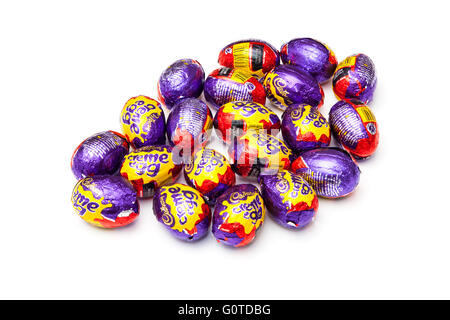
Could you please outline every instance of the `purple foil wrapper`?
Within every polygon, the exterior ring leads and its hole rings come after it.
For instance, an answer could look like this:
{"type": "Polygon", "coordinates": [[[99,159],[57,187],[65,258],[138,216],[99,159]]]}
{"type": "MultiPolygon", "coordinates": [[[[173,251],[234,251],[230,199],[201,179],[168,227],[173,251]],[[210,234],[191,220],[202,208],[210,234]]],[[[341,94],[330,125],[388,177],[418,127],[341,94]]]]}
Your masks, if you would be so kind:
{"type": "Polygon", "coordinates": [[[318,201],[316,193],[302,177],[286,170],[283,170],[274,175],[264,176],[260,176],[259,180],[261,187],[261,192],[265,204],[268,209],[271,216],[277,223],[287,228],[294,229],[299,229],[304,227],[312,221],[318,209],[318,201]]]}
{"type": "Polygon", "coordinates": [[[372,101],[374,92],[377,84],[377,79],[375,65],[369,57],[363,54],[357,54],[347,57],[346,59],[339,63],[333,77],[332,83],[334,92],[337,98],[344,100],[356,99],[366,104],[372,101]]]}
{"type": "Polygon", "coordinates": [[[257,232],[262,225],[265,217],[265,208],[263,199],[256,186],[249,184],[234,185],[228,189],[217,199],[213,216],[212,232],[215,238],[220,242],[230,246],[239,247],[244,246],[252,242],[257,232]]]}
{"type": "Polygon", "coordinates": [[[292,170],[303,177],[311,186],[319,196],[327,198],[338,198],[343,197],[353,192],[359,183],[360,173],[359,167],[349,153],[342,149],[338,148],[320,148],[307,151],[301,154],[292,164],[292,170]]]}
{"type": "Polygon", "coordinates": [[[196,98],[200,96],[202,92],[205,79],[205,74],[201,65],[198,61],[191,59],[180,59],[175,62],[164,71],[161,75],[158,84],[158,95],[161,102],[170,110],[178,100],[184,98],[196,98]]]}
{"type": "Polygon", "coordinates": [[[73,191],[72,198],[73,207],[83,220],[94,225],[105,228],[111,228],[120,227],[128,224],[135,220],[139,214],[139,205],[136,193],[132,186],[124,179],[120,176],[97,176],[93,177],[88,177],[83,179],[78,182],[73,191]]]}
{"type": "Polygon", "coordinates": [[[294,39],[283,45],[281,49],[281,58],[284,64],[291,64],[308,73],[315,78],[318,82],[323,83],[327,81],[332,77],[337,65],[337,61],[334,52],[325,45],[318,41],[310,38],[297,38],[299,39],[294,39]]]}
{"type": "Polygon", "coordinates": [[[76,178],[79,179],[90,176],[103,175],[112,175],[117,173],[124,157],[129,152],[129,145],[125,137],[118,133],[111,131],[105,131],[93,135],[82,142],[76,149],[73,154],[71,161],[71,168],[76,178]]]}
{"type": "Polygon", "coordinates": [[[270,71],[266,76],[264,80],[264,86],[267,96],[272,103],[281,110],[285,110],[290,105],[297,103],[305,103],[315,107],[320,107],[323,103],[324,94],[321,86],[311,75],[291,65],[279,65],[270,71]]]}

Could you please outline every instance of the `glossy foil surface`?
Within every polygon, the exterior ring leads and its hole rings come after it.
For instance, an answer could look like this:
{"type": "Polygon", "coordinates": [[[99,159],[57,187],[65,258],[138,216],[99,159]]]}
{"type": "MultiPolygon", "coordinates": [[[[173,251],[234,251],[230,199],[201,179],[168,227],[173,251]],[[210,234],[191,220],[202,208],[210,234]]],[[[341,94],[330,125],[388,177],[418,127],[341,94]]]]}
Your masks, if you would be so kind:
{"type": "Polygon", "coordinates": [[[266,91],[267,97],[272,103],[275,106],[282,110],[295,103],[305,103],[315,107],[319,107],[323,104],[324,94],[321,85],[309,74],[291,65],[280,65],[271,70],[265,77],[264,82],[264,87],[266,91]]]}
{"type": "Polygon", "coordinates": [[[263,199],[257,187],[250,184],[241,184],[231,187],[220,196],[217,200],[214,211],[213,218],[212,232],[217,241],[229,246],[240,247],[247,245],[252,242],[255,237],[256,233],[262,225],[265,217],[265,208],[263,199]]]}
{"type": "Polygon", "coordinates": [[[74,189],[71,198],[73,207],[80,217],[87,222],[98,227],[107,228],[114,228],[127,225],[134,221],[139,215],[139,205],[135,191],[131,185],[124,179],[120,176],[96,176],[94,177],[89,177],[79,180],[74,189]]]}
{"type": "Polygon", "coordinates": [[[170,110],[177,101],[183,98],[196,98],[200,96],[202,92],[205,79],[205,74],[201,65],[198,61],[191,59],[180,59],[175,62],[166,69],[161,75],[158,82],[158,96],[161,102],[170,110]]]}
{"type": "Polygon", "coordinates": [[[308,73],[315,78],[318,82],[323,83],[329,80],[332,76],[337,66],[337,61],[334,52],[326,45],[316,40],[309,38],[297,38],[299,39],[294,39],[283,45],[281,49],[281,58],[284,64],[291,64],[308,73]]]}
{"type": "Polygon", "coordinates": [[[153,200],[153,211],[158,221],[163,224],[170,233],[177,238],[186,241],[195,241],[200,239],[206,235],[208,231],[211,219],[211,212],[209,207],[200,193],[192,187],[182,184],[177,183],[169,186],[163,186],[157,190],[153,200]]]}
{"type": "Polygon", "coordinates": [[[315,191],[310,186],[301,176],[286,170],[280,170],[277,174],[273,175],[260,176],[261,193],[269,213],[277,223],[287,228],[296,229],[302,228],[309,224],[313,219],[318,209],[318,199],[315,191]]]}
{"type": "Polygon", "coordinates": [[[358,166],[349,153],[342,149],[336,148],[319,148],[303,152],[292,164],[292,171],[303,177],[316,192],[318,196],[329,198],[338,198],[346,196],[353,192],[359,183],[360,175],[360,171],[358,166]]]}
{"type": "Polygon", "coordinates": [[[129,145],[125,137],[118,133],[113,131],[105,131],[93,135],[82,142],[75,150],[71,159],[71,169],[76,178],[79,179],[86,177],[100,175],[112,175],[117,173],[119,169],[124,156],[128,153],[129,145]]]}

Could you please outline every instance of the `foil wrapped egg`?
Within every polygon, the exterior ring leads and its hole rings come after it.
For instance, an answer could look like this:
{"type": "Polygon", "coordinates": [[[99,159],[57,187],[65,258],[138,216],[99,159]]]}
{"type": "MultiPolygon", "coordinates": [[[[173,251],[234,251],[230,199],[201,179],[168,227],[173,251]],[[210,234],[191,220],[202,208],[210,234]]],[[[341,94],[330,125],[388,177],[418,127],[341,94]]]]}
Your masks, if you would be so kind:
{"type": "Polygon", "coordinates": [[[206,103],[196,98],[187,98],[179,101],[175,104],[167,119],[167,136],[170,144],[175,147],[177,153],[183,158],[179,161],[189,159],[195,149],[205,146],[209,139],[213,123],[212,113],[206,103]]]}
{"type": "Polygon", "coordinates": [[[301,176],[286,170],[282,170],[274,175],[270,175],[260,176],[261,193],[269,213],[277,223],[287,228],[295,229],[299,229],[304,227],[310,223],[316,215],[318,208],[318,199],[315,191],[310,186],[301,176]]]}
{"type": "Polygon", "coordinates": [[[198,61],[191,59],[181,59],[176,61],[165,70],[160,76],[157,87],[159,100],[170,110],[178,100],[185,98],[197,98],[202,94],[205,78],[205,74],[201,65],[198,61]]]}
{"type": "Polygon", "coordinates": [[[291,151],[283,142],[277,138],[259,131],[250,130],[239,138],[235,139],[228,149],[232,164],[231,165],[234,171],[239,175],[245,177],[257,177],[260,175],[267,175],[274,174],[280,170],[289,168],[294,157],[291,151]]]}
{"type": "Polygon", "coordinates": [[[243,184],[232,186],[217,199],[213,215],[212,232],[217,241],[229,246],[240,247],[247,245],[253,241],[257,232],[261,227],[264,221],[265,215],[265,208],[263,199],[257,187],[251,184],[243,184]]]}
{"type": "Polygon", "coordinates": [[[157,220],[165,226],[169,231],[173,235],[177,238],[186,241],[195,241],[201,239],[207,234],[211,220],[211,212],[209,207],[200,193],[200,192],[189,186],[177,183],[169,186],[165,186],[158,188],[153,199],[153,210],[157,220]]]}
{"type": "Polygon", "coordinates": [[[218,137],[222,139],[224,143],[231,143],[235,137],[239,137],[246,133],[249,130],[262,130],[269,134],[277,135],[280,127],[280,119],[272,110],[265,106],[255,102],[243,101],[234,101],[226,104],[219,108],[215,115],[213,124],[218,137]]]}
{"type": "Polygon", "coordinates": [[[124,157],[124,160],[119,173],[132,184],[137,192],[137,195],[142,198],[148,198],[153,196],[157,188],[174,182],[178,177],[183,165],[174,163],[174,157],[172,151],[172,147],[165,145],[160,146],[150,146],[141,148],[131,152],[124,157]]]}
{"type": "Polygon", "coordinates": [[[184,173],[187,184],[199,191],[210,205],[214,205],[216,198],[231,186],[235,184],[236,179],[235,174],[225,156],[214,150],[209,148],[202,148],[195,153],[189,164],[185,166],[184,173]]]}
{"type": "Polygon", "coordinates": [[[358,159],[366,158],[372,155],[375,151],[378,145],[379,139],[379,132],[376,119],[370,108],[366,105],[357,100],[352,100],[350,101],[339,101],[330,109],[329,116],[330,124],[334,135],[342,146],[345,149],[358,159]]]}
{"type": "Polygon", "coordinates": [[[292,65],[279,65],[266,74],[264,81],[264,87],[268,98],[274,106],[284,111],[288,106],[297,103],[305,103],[315,107],[319,107],[323,105],[324,93],[322,87],[312,76],[292,65]]]}
{"type": "Polygon", "coordinates": [[[323,83],[327,81],[332,77],[337,65],[336,57],[333,51],[326,45],[316,40],[309,38],[298,38],[290,41],[282,46],[281,51],[281,58],[284,64],[289,64],[294,65],[298,68],[308,73],[320,83],[323,83]]]}
{"type": "Polygon", "coordinates": [[[115,228],[127,225],[134,221],[139,216],[139,204],[137,198],[136,192],[130,184],[126,180],[119,176],[96,176],[89,177],[79,180],[73,190],[71,199],[74,209],[83,220],[98,227],[107,228],[115,228]]]}
{"type": "Polygon", "coordinates": [[[331,138],[330,127],[326,119],[322,115],[318,109],[306,104],[295,104],[288,107],[283,114],[281,128],[283,138],[287,146],[295,153],[299,153],[308,150],[321,147],[326,147],[330,144],[331,138]]]}
{"type": "Polygon", "coordinates": [[[292,164],[292,171],[303,177],[316,192],[318,196],[326,198],[339,198],[347,196],[355,190],[359,182],[360,176],[360,169],[350,154],[345,150],[338,148],[319,148],[303,152],[292,164]]]}
{"type": "Polygon", "coordinates": [[[223,67],[215,70],[207,77],[204,87],[204,95],[207,102],[216,109],[229,102],[234,101],[253,101],[264,105],[266,97],[263,85],[254,77],[248,74],[238,70],[223,67]]]}
{"type": "Polygon", "coordinates": [[[124,136],[114,131],[105,131],[93,135],[83,141],[75,150],[71,159],[71,168],[73,173],[78,180],[86,177],[100,175],[113,175],[117,173],[119,169],[124,156],[129,152],[129,144],[124,136]]]}
{"type": "Polygon", "coordinates": [[[238,70],[256,77],[261,78],[269,71],[280,63],[280,56],[278,51],[275,47],[264,41],[253,39],[243,40],[231,43],[225,47],[220,51],[218,60],[219,64],[225,67],[238,70]]]}
{"type": "Polygon", "coordinates": [[[332,83],[334,93],[337,98],[342,100],[353,99],[359,100],[365,104],[372,102],[374,92],[377,84],[377,77],[374,63],[367,55],[361,54],[355,54],[344,59],[337,67],[334,73],[332,83]]]}
{"type": "Polygon", "coordinates": [[[146,96],[141,95],[128,100],[124,106],[121,113],[121,123],[124,134],[133,147],[134,148],[138,148],[151,145],[156,145],[165,144],[165,116],[159,102],[146,96]]]}

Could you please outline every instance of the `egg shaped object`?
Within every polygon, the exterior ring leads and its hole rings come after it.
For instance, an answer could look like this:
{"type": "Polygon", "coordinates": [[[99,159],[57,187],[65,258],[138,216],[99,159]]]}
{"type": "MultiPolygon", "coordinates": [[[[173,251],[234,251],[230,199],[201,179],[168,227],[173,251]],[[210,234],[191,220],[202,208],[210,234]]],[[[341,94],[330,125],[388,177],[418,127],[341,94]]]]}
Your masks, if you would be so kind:
{"type": "Polygon", "coordinates": [[[344,149],[345,149],[357,158],[366,158],[372,155],[375,151],[378,145],[379,139],[379,132],[376,119],[369,107],[357,100],[353,100],[349,101],[339,101],[330,109],[329,116],[330,123],[333,133],[344,149]]]}
{"type": "Polygon", "coordinates": [[[274,175],[266,175],[260,177],[261,193],[269,213],[277,223],[287,228],[295,229],[299,229],[304,227],[310,223],[316,215],[318,208],[318,199],[315,191],[310,186],[301,176],[286,170],[282,170],[274,175]]]}
{"type": "Polygon", "coordinates": [[[213,123],[212,113],[206,103],[196,98],[188,98],[179,101],[175,104],[167,119],[167,135],[169,142],[172,146],[176,146],[179,154],[190,156],[193,152],[195,148],[205,146],[210,136],[213,123]]]}
{"type": "Polygon", "coordinates": [[[332,77],[337,65],[336,57],[333,51],[326,45],[316,40],[309,38],[298,38],[290,41],[282,46],[281,51],[281,58],[284,64],[291,64],[308,73],[320,83],[323,83],[327,81],[332,77]]]}
{"type": "Polygon", "coordinates": [[[78,180],[86,177],[100,175],[113,175],[117,173],[119,169],[124,156],[129,152],[129,144],[124,136],[114,131],[105,131],[93,135],[83,141],[75,150],[71,159],[71,168],[73,173],[78,180]]]}
{"type": "Polygon", "coordinates": [[[342,149],[338,148],[319,148],[303,152],[292,164],[292,171],[303,177],[316,192],[318,196],[326,198],[340,198],[348,195],[353,192],[359,183],[360,175],[360,169],[349,153],[342,149]]]}
{"type": "Polygon", "coordinates": [[[273,105],[284,111],[288,106],[297,103],[305,103],[315,107],[319,107],[323,105],[324,93],[322,87],[311,75],[291,65],[279,65],[270,71],[265,77],[264,82],[264,86],[267,96],[273,105]]]}
{"type": "Polygon", "coordinates": [[[122,176],[131,182],[137,192],[138,197],[147,198],[153,196],[155,191],[158,187],[172,183],[178,178],[179,174],[182,169],[182,164],[175,164],[171,146],[163,145],[161,146],[149,146],[141,148],[131,152],[125,156],[120,172],[122,176]]]}
{"type": "Polygon", "coordinates": [[[318,110],[319,109],[306,104],[295,104],[288,107],[282,115],[282,121],[281,130],[284,141],[289,148],[295,153],[299,153],[308,150],[321,147],[326,147],[330,144],[331,138],[330,127],[327,121],[318,110]]]}
{"type": "Polygon", "coordinates": [[[218,61],[220,65],[230,68],[235,69],[254,76],[258,78],[262,77],[269,71],[280,63],[280,56],[278,50],[267,42],[261,40],[252,39],[248,40],[243,40],[231,43],[225,47],[220,51],[218,61]]]}
{"type": "Polygon", "coordinates": [[[256,177],[260,175],[267,175],[274,174],[280,170],[289,168],[294,156],[291,151],[282,141],[277,138],[259,131],[248,131],[247,133],[233,141],[228,150],[231,159],[233,170],[238,174],[244,177],[256,177]]]}
{"type": "Polygon", "coordinates": [[[95,176],[80,179],[74,188],[71,199],[74,209],[83,220],[98,227],[107,228],[114,228],[127,225],[134,221],[139,215],[139,204],[137,198],[136,192],[128,182],[120,176],[95,176]]]}
{"type": "Polygon", "coordinates": [[[200,96],[202,92],[205,79],[205,74],[201,65],[198,61],[191,59],[181,59],[176,61],[165,70],[160,76],[157,87],[159,100],[170,110],[177,101],[183,98],[196,98],[200,96]]]}
{"type": "Polygon", "coordinates": [[[267,107],[256,102],[242,101],[235,101],[224,104],[216,113],[213,124],[218,137],[222,139],[226,143],[231,143],[234,137],[239,137],[244,134],[249,130],[262,130],[269,134],[277,134],[280,127],[280,119],[274,112],[267,107]]]}
{"type": "Polygon", "coordinates": [[[187,184],[199,191],[210,205],[214,205],[216,198],[231,186],[235,184],[236,179],[235,174],[226,158],[221,153],[209,148],[202,148],[195,153],[189,164],[185,166],[184,173],[187,184]]]}
{"type": "Polygon", "coordinates": [[[177,238],[186,241],[195,241],[200,239],[207,234],[211,220],[211,212],[209,207],[202,196],[198,191],[191,187],[183,184],[178,183],[169,186],[165,186],[158,188],[153,199],[153,210],[157,220],[161,223],[177,238]]]}
{"type": "Polygon", "coordinates": [[[146,96],[141,95],[128,100],[122,110],[121,119],[122,130],[128,140],[134,148],[139,148],[144,146],[165,144],[165,116],[159,102],[146,96]]]}
{"type": "Polygon", "coordinates": [[[217,241],[230,246],[241,247],[246,245],[253,241],[257,232],[261,227],[264,221],[265,215],[265,208],[263,199],[257,187],[251,184],[239,184],[231,187],[226,191],[217,199],[213,215],[212,232],[217,241]]]}
{"type": "Polygon", "coordinates": [[[374,92],[377,84],[377,79],[375,66],[371,59],[366,55],[362,54],[357,54],[347,57],[346,59],[339,63],[334,73],[332,82],[333,90],[337,98],[342,100],[351,99],[356,99],[366,104],[372,101],[374,92]]]}
{"type": "Polygon", "coordinates": [[[232,101],[253,101],[264,105],[266,97],[263,86],[256,78],[241,71],[224,67],[214,70],[207,78],[204,87],[204,95],[207,102],[216,109],[225,104],[232,101]]]}

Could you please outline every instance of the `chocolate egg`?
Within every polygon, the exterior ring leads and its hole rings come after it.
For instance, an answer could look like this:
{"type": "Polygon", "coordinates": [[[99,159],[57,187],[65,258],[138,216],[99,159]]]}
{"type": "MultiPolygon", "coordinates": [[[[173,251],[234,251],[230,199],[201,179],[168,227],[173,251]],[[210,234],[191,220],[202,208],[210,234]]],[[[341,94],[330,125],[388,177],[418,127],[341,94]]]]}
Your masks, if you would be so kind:
{"type": "Polygon", "coordinates": [[[346,196],[355,190],[359,182],[360,174],[359,167],[349,153],[342,149],[338,148],[319,148],[303,152],[292,164],[292,170],[297,174],[303,177],[316,192],[318,196],[326,198],[340,198],[346,196]]]}
{"type": "Polygon", "coordinates": [[[129,145],[125,137],[118,133],[113,131],[103,131],[105,132],[98,133],[84,140],[75,150],[71,159],[71,168],[76,178],[79,179],[90,176],[101,175],[112,175],[117,173],[119,169],[124,156],[129,152],[129,145]]]}
{"type": "Polygon", "coordinates": [[[228,149],[229,154],[232,160],[232,169],[238,174],[244,177],[256,177],[260,175],[267,175],[274,174],[282,169],[289,169],[293,155],[290,149],[280,140],[270,135],[257,131],[251,130],[239,138],[235,139],[228,149]]]}
{"type": "Polygon", "coordinates": [[[331,140],[330,127],[327,121],[318,110],[318,109],[306,104],[295,104],[288,107],[282,115],[282,122],[281,129],[283,138],[287,146],[292,149],[293,152],[297,153],[308,150],[321,147],[325,147],[329,145],[331,140]]]}
{"type": "Polygon", "coordinates": [[[177,101],[167,119],[167,136],[170,144],[177,147],[177,153],[186,156],[189,158],[195,148],[205,146],[210,136],[213,123],[212,113],[206,103],[196,98],[189,98],[177,101]]]}
{"type": "Polygon", "coordinates": [[[257,232],[263,224],[265,216],[265,208],[263,199],[259,192],[258,188],[250,184],[243,184],[232,186],[217,199],[213,216],[212,232],[217,241],[235,247],[241,247],[246,245],[253,241],[257,232]]]}
{"type": "Polygon", "coordinates": [[[205,74],[201,65],[198,61],[191,59],[180,59],[175,62],[166,69],[160,76],[157,89],[158,89],[158,96],[161,102],[169,109],[180,99],[185,98],[196,98],[200,96],[202,92],[205,79],[205,74]]]}
{"type": "Polygon", "coordinates": [[[141,148],[131,152],[125,156],[120,172],[123,177],[129,180],[136,190],[139,197],[147,198],[153,196],[156,189],[164,185],[172,183],[177,179],[182,168],[182,164],[175,164],[173,158],[172,147],[164,145],[160,146],[150,146],[141,148]]]}
{"type": "Polygon", "coordinates": [[[330,124],[334,135],[343,147],[354,156],[358,158],[365,158],[371,156],[375,151],[378,145],[379,137],[379,132],[377,122],[370,108],[356,99],[351,101],[338,101],[331,109],[329,115],[330,124]]]}
{"type": "Polygon", "coordinates": [[[214,205],[216,198],[231,186],[235,184],[236,179],[235,174],[226,158],[218,152],[212,149],[207,148],[203,148],[196,152],[188,165],[184,169],[184,173],[187,184],[202,193],[209,205],[214,205]]]}
{"type": "Polygon", "coordinates": [[[332,76],[337,66],[337,61],[334,52],[326,45],[316,40],[309,38],[298,38],[290,41],[282,46],[281,51],[281,58],[284,64],[291,64],[308,73],[318,81],[318,82],[323,83],[329,80],[332,76]]]}
{"type": "Polygon", "coordinates": [[[375,65],[369,57],[363,54],[357,54],[348,57],[338,64],[332,79],[333,90],[337,98],[342,100],[349,99],[356,99],[366,104],[371,102],[376,88],[377,80],[375,65]]]}
{"type": "Polygon", "coordinates": [[[225,67],[237,69],[244,72],[259,78],[276,66],[280,64],[280,58],[278,50],[268,43],[260,40],[252,39],[248,40],[243,40],[231,43],[220,51],[218,60],[219,64],[225,67]]]}
{"type": "Polygon", "coordinates": [[[305,103],[315,107],[319,107],[323,104],[324,94],[321,85],[309,74],[291,65],[279,65],[270,71],[265,77],[264,82],[264,86],[267,96],[274,106],[278,107],[279,109],[284,110],[290,105],[297,103],[305,103]]]}
{"type": "Polygon", "coordinates": [[[276,222],[285,227],[295,229],[303,228],[311,222],[316,214],[318,207],[318,199],[316,193],[301,176],[285,170],[282,170],[275,175],[260,176],[261,193],[269,213],[273,217],[276,222]]]}
{"type": "Polygon", "coordinates": [[[233,101],[253,101],[264,105],[266,97],[263,86],[257,79],[241,71],[228,68],[221,68],[213,71],[206,79],[204,87],[204,94],[206,101],[210,103],[213,107],[217,109],[226,103],[233,101]]]}
{"type": "Polygon", "coordinates": [[[134,221],[139,215],[139,204],[137,200],[136,193],[132,187],[126,180],[119,176],[96,176],[94,177],[87,177],[78,181],[73,191],[71,199],[75,210],[83,220],[93,225],[104,228],[114,228],[127,225],[134,221]]]}
{"type": "Polygon", "coordinates": [[[280,127],[280,119],[275,113],[268,108],[256,102],[234,101],[226,104],[219,108],[214,118],[214,127],[218,137],[227,143],[231,143],[234,137],[239,137],[244,134],[249,130],[265,130],[266,133],[271,134],[277,134],[280,127]]]}
{"type": "Polygon", "coordinates": [[[211,219],[211,212],[209,207],[199,192],[191,187],[178,183],[168,186],[164,186],[157,189],[153,201],[153,210],[157,220],[163,224],[170,232],[174,236],[182,240],[189,241],[195,241],[205,236],[208,231],[211,219]]]}
{"type": "Polygon", "coordinates": [[[146,96],[137,96],[128,100],[122,110],[121,117],[121,121],[122,129],[128,141],[132,144],[133,148],[139,148],[144,146],[165,144],[165,116],[159,102],[146,96]]]}

